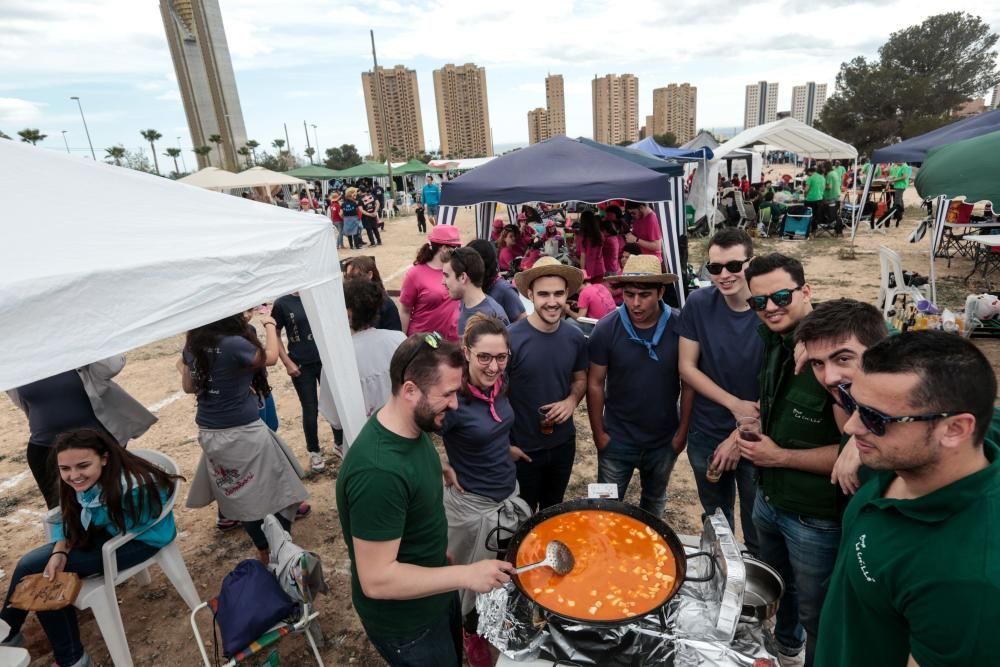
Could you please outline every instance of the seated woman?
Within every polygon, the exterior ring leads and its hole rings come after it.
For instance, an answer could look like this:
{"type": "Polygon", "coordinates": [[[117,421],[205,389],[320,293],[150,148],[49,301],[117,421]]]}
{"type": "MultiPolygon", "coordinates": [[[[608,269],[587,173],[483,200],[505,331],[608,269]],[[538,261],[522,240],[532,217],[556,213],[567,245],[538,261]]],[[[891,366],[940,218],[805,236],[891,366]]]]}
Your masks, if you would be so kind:
{"type": "MultiPolygon", "coordinates": [[[[52,446],[60,480],[56,482],[62,515],[61,520],[52,525],[54,542],[37,548],[23,556],[15,568],[0,616],[11,627],[3,645],[18,645],[24,642],[21,630],[29,612],[7,606],[18,583],[27,575],[42,573],[50,579],[62,571],[75,573],[82,577],[103,573],[102,545],[114,536],[129,533],[138,535],[116,550],[117,568],[121,571],[146,561],[175,538],[176,530],[172,512],[159,519],[163,504],[173,493],[176,477],[122,448],[102,429],[80,429],[62,433],[52,446]]],[[[82,644],[75,609],[70,606],[58,610],[38,612],[38,618],[52,647],[56,664],[68,667],[89,667],[92,663],[82,644]]]]}

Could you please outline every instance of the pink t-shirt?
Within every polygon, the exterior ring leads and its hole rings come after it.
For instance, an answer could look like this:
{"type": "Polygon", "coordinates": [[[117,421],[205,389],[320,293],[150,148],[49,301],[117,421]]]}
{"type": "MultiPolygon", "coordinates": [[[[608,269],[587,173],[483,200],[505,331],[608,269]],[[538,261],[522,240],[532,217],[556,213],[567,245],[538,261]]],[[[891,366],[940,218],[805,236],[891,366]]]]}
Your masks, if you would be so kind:
{"type": "Polygon", "coordinates": [[[603,243],[596,245],[591,245],[589,241],[580,234],[576,238],[578,254],[580,258],[581,268],[586,271],[591,278],[602,278],[606,273],[606,268],[603,253],[603,243]]]}
{"type": "Polygon", "coordinates": [[[621,251],[625,241],[621,235],[607,235],[605,239],[602,251],[606,273],[615,275],[621,273],[620,261],[621,251]]]}
{"type": "MultiPolygon", "coordinates": [[[[638,238],[644,241],[661,241],[662,237],[659,222],[655,212],[651,211],[648,214],[634,221],[632,225],[632,233],[638,238]]],[[[642,249],[642,254],[654,254],[662,260],[662,250],[658,245],[657,251],[651,251],[645,248],[642,249]]]]}
{"type": "Polygon", "coordinates": [[[504,247],[500,249],[498,257],[498,264],[500,269],[504,271],[509,270],[511,264],[516,257],[515,249],[510,247],[504,247]]]}
{"type": "Polygon", "coordinates": [[[580,309],[587,308],[586,317],[596,319],[600,319],[614,310],[616,306],[611,293],[607,286],[603,284],[590,284],[583,287],[580,293],[578,301],[578,306],[580,309]]]}
{"type": "Polygon", "coordinates": [[[406,332],[408,336],[416,333],[438,331],[446,340],[457,341],[457,322],[460,302],[452,299],[443,283],[443,272],[439,269],[435,269],[425,264],[416,264],[408,270],[403,280],[400,295],[400,302],[411,309],[411,316],[406,332]]]}

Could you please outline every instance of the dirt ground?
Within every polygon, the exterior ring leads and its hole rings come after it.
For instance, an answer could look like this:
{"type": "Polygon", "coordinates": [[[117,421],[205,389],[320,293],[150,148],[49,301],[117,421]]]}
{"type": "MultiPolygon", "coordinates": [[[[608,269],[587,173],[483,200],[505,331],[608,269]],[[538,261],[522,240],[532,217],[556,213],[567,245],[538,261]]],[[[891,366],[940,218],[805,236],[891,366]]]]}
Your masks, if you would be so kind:
{"type": "MultiPolygon", "coordinates": [[[[349,564],[336,513],[334,488],[339,460],[332,455],[332,433],[321,427],[321,445],[328,458],[327,470],[305,480],[315,511],[293,527],[295,542],[321,555],[332,595],[321,597],[317,606],[327,641],[322,651],[327,665],[369,665],[382,664],[368,642],[350,603],[349,564]]],[[[906,269],[928,273],[927,242],[912,246],[905,238],[922,216],[920,209],[912,207],[901,227],[882,234],[859,231],[855,260],[839,260],[838,251],[851,244],[849,239],[824,239],[804,241],[760,240],[757,252],[778,251],[801,258],[817,299],[847,296],[874,302],[879,284],[878,246],[882,243],[900,252],[906,269]]],[[[133,446],[160,450],[173,458],[190,481],[199,456],[193,398],[182,393],[174,365],[183,343],[181,335],[130,352],[127,365],[118,380],[129,392],[156,412],[160,421],[133,446]]],[[[24,451],[28,433],[24,416],[6,399],[0,401],[0,585],[5,588],[18,557],[44,540],[40,522],[45,506],[26,467],[24,451]]],[[[186,606],[161,573],[154,569],[152,584],[145,588],[132,581],[118,588],[120,605],[135,665],[200,664],[186,606]]],[[[179,532],[179,542],[189,570],[203,599],[216,595],[222,579],[241,559],[253,557],[252,545],[241,529],[221,534],[215,527],[215,508],[185,509],[181,501],[175,511],[179,532]]],[[[413,216],[389,220],[383,246],[364,250],[374,255],[389,289],[397,289],[421,241],[413,216]]],[[[699,533],[700,510],[690,466],[682,455],[671,478],[666,520],[679,533],[699,533]]],[[[279,363],[270,373],[281,422],[280,433],[305,462],[306,457],[299,406],[290,380],[279,363]]],[[[578,455],[567,498],[585,497],[587,483],[596,480],[596,456],[583,403],[574,415],[578,431],[578,455]]],[[[954,259],[950,268],[938,261],[940,302],[960,310],[967,293],[983,291],[979,284],[962,285],[962,278],[971,268],[968,260],[954,259]]],[[[33,667],[49,666],[52,656],[40,627],[32,617],[25,628],[33,667]]],[[[97,665],[111,665],[93,617],[87,612],[80,614],[84,641],[97,665]]],[[[291,637],[278,644],[285,665],[306,665],[312,662],[303,637],[291,637]]],[[[473,238],[472,209],[462,210],[458,222],[464,240],[473,238]]],[[[1000,346],[993,340],[977,341],[995,365],[1000,359],[1000,346]]],[[[703,238],[691,242],[691,263],[697,265],[705,253],[703,238]]],[[[201,633],[210,639],[211,621],[202,617],[201,633]]]]}

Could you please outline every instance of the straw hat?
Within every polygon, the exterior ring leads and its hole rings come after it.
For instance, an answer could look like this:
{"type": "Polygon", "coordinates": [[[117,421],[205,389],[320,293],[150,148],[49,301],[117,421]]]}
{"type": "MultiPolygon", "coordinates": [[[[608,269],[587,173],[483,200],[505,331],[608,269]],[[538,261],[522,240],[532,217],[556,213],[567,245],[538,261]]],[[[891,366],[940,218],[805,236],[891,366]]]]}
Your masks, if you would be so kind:
{"type": "Polygon", "coordinates": [[[554,276],[563,278],[566,282],[568,296],[578,292],[583,282],[583,273],[580,269],[562,264],[557,259],[547,256],[543,256],[536,262],[532,268],[516,274],[514,279],[517,289],[523,296],[528,297],[528,292],[533,282],[542,277],[554,276]]]}
{"type": "Polygon", "coordinates": [[[604,281],[614,284],[627,283],[650,284],[669,285],[678,281],[678,275],[667,273],[662,273],[660,261],[656,255],[631,255],[624,266],[621,274],[614,276],[606,276],[604,281]]]}

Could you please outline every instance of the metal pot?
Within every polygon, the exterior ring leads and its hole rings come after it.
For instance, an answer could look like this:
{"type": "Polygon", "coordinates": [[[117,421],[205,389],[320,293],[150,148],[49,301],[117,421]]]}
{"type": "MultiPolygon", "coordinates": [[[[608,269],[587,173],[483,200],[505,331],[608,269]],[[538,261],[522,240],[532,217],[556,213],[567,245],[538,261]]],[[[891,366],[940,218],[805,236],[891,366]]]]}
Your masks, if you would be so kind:
{"type": "Polygon", "coordinates": [[[776,613],[781,598],[784,592],[784,582],[779,573],[771,566],[759,560],[745,555],[744,562],[746,577],[744,596],[741,614],[741,618],[747,618],[762,622],[772,618],[776,613]]]}
{"type": "Polygon", "coordinates": [[[565,502],[547,508],[535,514],[522,524],[509,542],[505,559],[512,563],[516,563],[516,557],[522,541],[535,526],[554,516],[580,510],[598,510],[623,514],[639,521],[653,529],[663,540],[676,562],[677,574],[671,591],[662,603],[657,607],[632,616],[616,620],[601,620],[572,616],[549,608],[535,600],[533,594],[523,586],[518,576],[514,574],[512,581],[520,593],[546,612],[565,619],[591,626],[610,627],[632,623],[651,613],[656,613],[666,605],[685,581],[703,582],[711,580],[715,576],[716,564],[711,554],[704,552],[686,554],[680,540],[669,526],[659,518],[635,506],[609,499],[581,499],[565,502]],[[701,577],[686,576],[687,561],[696,557],[708,557],[710,561],[710,571],[708,575],[701,577]]]}

